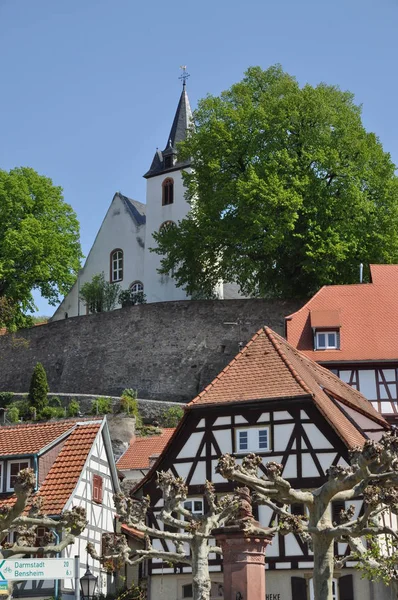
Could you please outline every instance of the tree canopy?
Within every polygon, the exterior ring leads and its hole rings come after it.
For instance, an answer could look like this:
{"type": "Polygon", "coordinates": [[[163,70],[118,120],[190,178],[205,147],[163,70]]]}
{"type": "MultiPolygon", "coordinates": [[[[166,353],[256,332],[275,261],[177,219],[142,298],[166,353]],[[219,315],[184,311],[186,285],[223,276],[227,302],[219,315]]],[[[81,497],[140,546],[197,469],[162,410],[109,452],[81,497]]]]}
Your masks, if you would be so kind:
{"type": "Polygon", "coordinates": [[[15,325],[19,326],[30,324],[25,312],[35,309],[32,293],[34,289],[39,290],[42,296],[55,306],[60,294],[66,294],[75,280],[82,256],[79,239],[79,224],[75,213],[71,207],[64,201],[61,188],[53,185],[51,179],[40,175],[30,168],[15,168],[9,172],[0,169],[0,301],[0,325],[15,325]]]}
{"type": "Polygon", "coordinates": [[[219,280],[237,282],[244,293],[261,296],[305,297],[315,292],[321,285],[358,282],[360,263],[390,263],[398,261],[398,183],[393,162],[375,135],[366,131],[361,121],[361,107],[355,104],[353,94],[325,84],[300,86],[296,80],[279,66],[274,66],[265,71],[258,67],[249,68],[243,79],[218,97],[208,96],[200,101],[194,116],[195,126],[179,147],[180,161],[191,157],[192,171],[183,174],[192,211],[174,228],[165,229],[154,235],[158,246],[153,250],[162,256],[161,273],[173,270],[175,281],[189,293],[211,295],[219,280]]]}

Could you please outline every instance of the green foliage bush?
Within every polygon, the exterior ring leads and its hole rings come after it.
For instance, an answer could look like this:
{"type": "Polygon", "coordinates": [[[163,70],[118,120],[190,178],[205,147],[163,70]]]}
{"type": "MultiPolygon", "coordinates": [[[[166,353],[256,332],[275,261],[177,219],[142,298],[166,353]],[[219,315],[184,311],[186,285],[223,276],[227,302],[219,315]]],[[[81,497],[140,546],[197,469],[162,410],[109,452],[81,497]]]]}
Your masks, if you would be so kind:
{"type": "Polygon", "coordinates": [[[40,412],[38,416],[40,420],[47,420],[57,418],[61,418],[65,417],[65,412],[63,408],[61,407],[45,406],[40,412]]]}
{"type": "Polygon", "coordinates": [[[92,280],[82,285],[80,292],[80,297],[88,308],[90,313],[97,313],[105,311],[110,311],[114,309],[117,303],[119,294],[121,288],[119,284],[107,282],[105,279],[104,272],[93,276],[92,280]]]}
{"type": "Polygon", "coordinates": [[[62,403],[61,399],[57,396],[53,396],[48,399],[48,405],[52,407],[61,408],[62,408],[62,403]]]}
{"type": "Polygon", "coordinates": [[[72,399],[69,403],[68,407],[67,408],[67,416],[70,417],[75,417],[79,416],[80,410],[80,406],[79,402],[75,399],[72,399]]]}
{"type": "Polygon", "coordinates": [[[139,411],[137,399],[137,391],[130,388],[128,388],[122,391],[120,402],[120,408],[121,412],[124,412],[135,418],[137,427],[139,427],[142,423],[142,419],[139,411]]]}
{"type": "Polygon", "coordinates": [[[25,419],[23,420],[27,420],[31,418],[30,408],[29,403],[27,400],[22,399],[20,400],[16,400],[11,403],[10,408],[13,407],[17,408],[17,409],[19,413],[19,417],[25,419]]]}
{"type": "Polygon", "coordinates": [[[47,396],[49,389],[47,379],[46,372],[42,364],[38,362],[35,367],[31,379],[29,393],[28,397],[30,406],[36,409],[37,413],[40,413],[48,404],[48,400],[47,396]]]}
{"type": "Polygon", "coordinates": [[[0,392],[0,407],[2,408],[6,408],[12,401],[14,396],[12,392],[0,392]]]}
{"type": "Polygon", "coordinates": [[[12,423],[17,423],[19,420],[19,412],[18,408],[15,404],[11,404],[7,410],[6,414],[6,418],[12,423]]]}
{"type": "Polygon", "coordinates": [[[91,404],[91,408],[90,413],[93,415],[103,415],[107,414],[112,413],[112,399],[108,397],[100,397],[93,400],[91,404]]]}
{"type": "Polygon", "coordinates": [[[143,291],[131,293],[133,292],[129,289],[125,289],[127,290],[122,290],[119,294],[118,300],[122,307],[126,306],[142,304],[146,304],[146,296],[143,291]]]}
{"type": "Polygon", "coordinates": [[[177,426],[184,414],[182,407],[174,406],[176,407],[171,407],[163,414],[161,418],[161,422],[162,426],[170,428],[177,426]]]}

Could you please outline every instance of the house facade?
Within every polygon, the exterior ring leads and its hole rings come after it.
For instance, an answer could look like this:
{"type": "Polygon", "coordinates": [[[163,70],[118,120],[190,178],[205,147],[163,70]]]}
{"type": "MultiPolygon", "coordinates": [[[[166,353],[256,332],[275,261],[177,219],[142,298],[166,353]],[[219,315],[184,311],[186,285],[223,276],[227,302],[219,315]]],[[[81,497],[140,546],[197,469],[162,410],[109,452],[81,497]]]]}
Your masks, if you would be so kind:
{"type": "MultiPolygon", "coordinates": [[[[152,509],[151,524],[156,527],[163,527],[156,517],[164,502],[156,485],[156,471],[169,471],[187,480],[188,496],[185,506],[194,513],[204,512],[204,484],[206,480],[212,481],[218,494],[232,492],[233,486],[215,471],[220,454],[231,453],[239,459],[251,451],[263,457],[263,464],[273,460],[283,465],[283,475],[294,487],[309,489],[319,487],[325,480],[329,465],[347,464],[349,450],[369,438],[378,440],[389,427],[388,423],[361,394],[328,371],[307,358],[270,329],[264,328],[258,332],[237,356],[201,394],[188,405],[185,415],[159,458],[141,483],[136,487],[135,494],[150,495],[152,509]]],[[[298,536],[292,534],[275,537],[266,554],[266,582],[268,598],[283,600],[314,600],[312,580],[313,558],[310,548],[298,536]]],[[[190,570],[186,565],[173,567],[159,560],[152,560],[148,567],[150,582],[150,600],[160,597],[189,598],[192,592],[190,570]]],[[[355,564],[349,562],[345,568],[335,571],[333,600],[370,600],[376,596],[382,600],[390,598],[385,587],[365,581],[355,569],[355,564]]],[[[210,568],[212,579],[212,597],[222,597],[222,565],[219,558],[210,555],[210,568]]],[[[268,507],[259,506],[256,518],[267,528],[278,518],[268,507]]],[[[336,544],[335,553],[343,556],[348,551],[347,544],[336,544]]],[[[153,547],[172,550],[165,541],[153,540],[153,547]]],[[[291,509],[294,514],[303,514],[303,505],[293,505],[291,509]]],[[[361,500],[353,502],[357,515],[361,509],[361,500]]],[[[332,509],[338,514],[344,503],[337,503],[332,509]]]]}
{"type": "MultiPolygon", "coordinates": [[[[67,419],[36,424],[25,424],[2,427],[0,433],[0,455],[1,483],[0,506],[14,502],[13,489],[13,481],[19,470],[29,467],[35,470],[37,482],[37,494],[43,498],[43,513],[56,519],[63,511],[69,510],[74,506],[83,506],[86,510],[88,524],[86,528],[73,544],[65,549],[64,555],[69,557],[80,556],[80,576],[85,574],[87,559],[86,545],[88,541],[94,542],[98,554],[102,552],[102,534],[115,531],[115,513],[113,496],[120,488],[113,456],[106,419],[81,420],[67,419]]],[[[58,582],[49,580],[16,582],[14,597],[50,597],[59,593],[65,598],[74,596],[74,583],[71,579],[58,582]]],[[[104,593],[114,590],[114,580],[99,565],[90,559],[90,569],[98,578],[99,592],[104,593]]]]}
{"type": "Polygon", "coordinates": [[[286,318],[286,339],[308,357],[329,369],[343,380],[360,392],[392,423],[398,422],[398,336],[398,305],[396,300],[398,293],[398,265],[370,265],[371,283],[347,285],[324,286],[298,311],[286,318]]]}

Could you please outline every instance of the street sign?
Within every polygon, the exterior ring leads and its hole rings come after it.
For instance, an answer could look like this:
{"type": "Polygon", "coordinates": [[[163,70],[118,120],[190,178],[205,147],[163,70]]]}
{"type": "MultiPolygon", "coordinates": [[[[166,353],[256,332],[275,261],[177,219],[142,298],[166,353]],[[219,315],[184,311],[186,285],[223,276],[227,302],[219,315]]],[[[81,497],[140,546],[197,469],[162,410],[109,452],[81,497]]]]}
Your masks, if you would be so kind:
{"type": "Polygon", "coordinates": [[[10,559],[0,560],[0,585],[7,584],[7,580],[49,580],[71,578],[75,576],[74,560],[66,558],[58,558],[42,559],[38,558],[32,559],[20,558],[22,559],[10,559]]]}

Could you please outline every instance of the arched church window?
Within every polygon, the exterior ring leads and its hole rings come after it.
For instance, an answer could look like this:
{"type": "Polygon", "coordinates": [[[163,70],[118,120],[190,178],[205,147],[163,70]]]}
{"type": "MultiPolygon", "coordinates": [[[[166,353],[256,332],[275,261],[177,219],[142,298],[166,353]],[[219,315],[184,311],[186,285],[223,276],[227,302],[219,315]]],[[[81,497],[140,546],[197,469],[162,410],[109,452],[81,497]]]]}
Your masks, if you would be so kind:
{"type": "Polygon", "coordinates": [[[176,227],[176,223],[174,221],[168,220],[164,222],[163,222],[159,228],[159,232],[161,232],[161,231],[175,227],[176,227]]]}
{"type": "Polygon", "coordinates": [[[135,295],[141,292],[143,292],[144,288],[143,283],[139,281],[134,281],[130,286],[131,295],[135,295]]]}
{"type": "Polygon", "coordinates": [[[123,251],[120,249],[116,249],[111,252],[110,259],[110,282],[115,282],[123,280],[123,251]]]}
{"type": "Polygon", "coordinates": [[[168,178],[163,181],[162,186],[162,205],[168,205],[173,203],[174,199],[174,182],[172,178],[168,178]]]}

